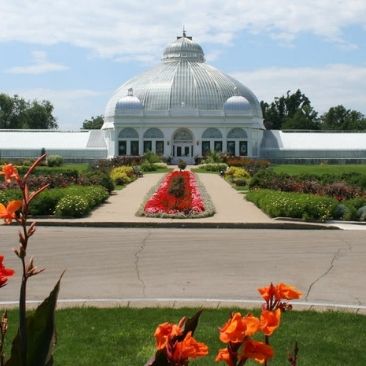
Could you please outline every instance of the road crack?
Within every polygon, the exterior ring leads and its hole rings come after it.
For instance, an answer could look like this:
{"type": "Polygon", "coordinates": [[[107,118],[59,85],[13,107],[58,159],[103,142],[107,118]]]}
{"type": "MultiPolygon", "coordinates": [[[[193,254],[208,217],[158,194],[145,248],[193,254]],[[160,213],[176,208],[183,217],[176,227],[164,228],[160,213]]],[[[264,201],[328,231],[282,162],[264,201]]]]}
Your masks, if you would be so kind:
{"type": "Polygon", "coordinates": [[[343,241],[347,248],[341,248],[336,251],[331,260],[329,267],[317,278],[311,283],[308,289],[305,297],[305,301],[307,301],[311,291],[316,284],[324,278],[331,272],[335,265],[335,262],[340,258],[348,254],[344,252],[348,252],[352,251],[352,248],[350,244],[345,241],[343,241]]]}
{"type": "Polygon", "coordinates": [[[151,236],[151,232],[149,231],[142,241],[140,245],[138,250],[136,251],[134,255],[135,259],[134,262],[136,275],[138,280],[141,284],[143,297],[146,297],[146,292],[145,294],[146,289],[146,285],[143,279],[140,269],[140,261],[144,250],[146,246],[146,243],[150,236],[151,236]]]}

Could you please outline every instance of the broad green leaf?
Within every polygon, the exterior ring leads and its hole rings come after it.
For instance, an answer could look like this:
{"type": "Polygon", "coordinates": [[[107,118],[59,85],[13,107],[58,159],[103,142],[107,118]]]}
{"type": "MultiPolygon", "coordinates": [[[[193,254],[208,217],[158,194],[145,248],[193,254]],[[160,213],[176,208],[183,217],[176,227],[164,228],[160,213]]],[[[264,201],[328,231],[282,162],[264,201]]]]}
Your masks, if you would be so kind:
{"type": "MultiPolygon", "coordinates": [[[[60,285],[60,278],[49,296],[39,305],[35,311],[27,316],[27,359],[26,366],[53,366],[53,359],[52,355],[55,342],[55,311],[60,285]]],[[[17,334],[13,341],[10,359],[6,362],[5,366],[22,366],[21,355],[19,329],[17,334]]]]}

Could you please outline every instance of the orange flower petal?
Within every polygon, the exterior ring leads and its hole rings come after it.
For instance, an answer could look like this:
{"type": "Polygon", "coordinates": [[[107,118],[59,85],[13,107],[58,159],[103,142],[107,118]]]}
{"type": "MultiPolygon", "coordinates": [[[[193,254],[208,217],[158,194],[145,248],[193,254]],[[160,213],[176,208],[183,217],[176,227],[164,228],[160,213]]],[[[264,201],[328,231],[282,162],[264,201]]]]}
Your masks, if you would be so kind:
{"type": "Polygon", "coordinates": [[[270,358],[273,357],[273,352],[272,347],[262,342],[255,341],[251,339],[247,340],[245,344],[242,355],[241,356],[241,360],[246,359],[254,359],[256,362],[263,363],[270,358]]]}
{"type": "Polygon", "coordinates": [[[278,309],[274,311],[263,310],[260,319],[260,328],[265,335],[269,336],[278,328],[280,324],[281,314],[281,309],[278,309]]]}
{"type": "Polygon", "coordinates": [[[298,299],[301,297],[302,293],[295,288],[294,286],[288,285],[284,283],[280,283],[276,285],[276,296],[278,300],[283,299],[289,300],[298,299]]]}

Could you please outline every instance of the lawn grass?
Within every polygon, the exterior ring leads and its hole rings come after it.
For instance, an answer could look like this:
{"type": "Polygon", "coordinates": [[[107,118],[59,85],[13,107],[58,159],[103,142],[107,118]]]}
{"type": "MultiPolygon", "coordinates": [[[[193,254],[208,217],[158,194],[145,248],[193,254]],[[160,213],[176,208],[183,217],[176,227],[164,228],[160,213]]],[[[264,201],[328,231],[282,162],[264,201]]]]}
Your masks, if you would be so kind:
{"type": "MultiPolygon", "coordinates": [[[[55,353],[55,366],[95,366],[99,365],[114,366],[143,366],[154,352],[154,341],[153,334],[157,325],[166,321],[177,323],[183,315],[192,316],[196,310],[188,309],[154,308],[142,309],[120,308],[105,309],[87,308],[57,310],[56,318],[58,333],[58,342],[55,353]]],[[[366,365],[366,339],[365,335],[366,321],[366,316],[348,313],[330,312],[321,313],[313,312],[298,312],[294,311],[283,314],[281,326],[272,338],[272,343],[276,351],[276,357],[270,365],[275,366],[283,366],[288,365],[286,359],[288,350],[292,348],[293,341],[297,340],[300,347],[299,366],[362,366],[366,365]]],[[[215,365],[214,358],[218,349],[224,346],[219,342],[217,328],[225,323],[229,313],[234,309],[207,309],[203,313],[195,335],[196,339],[206,343],[209,347],[209,357],[197,360],[190,364],[204,366],[215,365]]],[[[15,310],[9,312],[10,325],[9,332],[14,335],[17,314],[15,310]]],[[[10,338],[8,338],[7,351],[9,348],[10,338]]],[[[258,316],[258,309],[253,312],[258,316]]],[[[255,365],[249,361],[247,365],[255,365]]],[[[247,312],[242,310],[242,315],[247,312]]]]}
{"type": "Polygon", "coordinates": [[[337,165],[321,164],[315,165],[311,164],[307,165],[297,164],[283,164],[279,165],[273,165],[271,166],[276,173],[286,173],[290,175],[309,174],[321,175],[326,174],[336,174],[338,175],[346,173],[357,173],[366,174],[366,164],[341,164],[337,165]]]}

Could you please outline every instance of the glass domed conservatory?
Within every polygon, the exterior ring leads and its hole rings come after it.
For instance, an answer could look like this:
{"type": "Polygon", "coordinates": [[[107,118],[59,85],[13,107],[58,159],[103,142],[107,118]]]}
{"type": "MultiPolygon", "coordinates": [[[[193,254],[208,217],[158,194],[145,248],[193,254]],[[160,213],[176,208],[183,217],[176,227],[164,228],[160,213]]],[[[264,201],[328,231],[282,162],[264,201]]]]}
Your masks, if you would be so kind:
{"type": "Polygon", "coordinates": [[[193,163],[195,157],[202,157],[211,150],[240,156],[259,156],[259,149],[264,127],[260,105],[255,95],[243,84],[206,63],[202,47],[184,34],[165,49],[161,63],[155,67],[123,84],[114,94],[107,104],[103,129],[107,143],[108,157],[123,155],[141,155],[148,151],[172,158],[173,163],[183,158],[189,163],[193,163]]]}
{"type": "Polygon", "coordinates": [[[50,154],[60,155],[68,161],[86,161],[110,158],[121,155],[143,155],[148,150],[171,159],[173,164],[182,159],[190,163],[194,163],[194,158],[204,156],[210,151],[224,152],[231,155],[263,158],[279,162],[339,161],[366,162],[366,133],[318,131],[292,131],[264,130],[261,108],[255,95],[243,84],[206,63],[202,47],[184,34],[165,49],[161,63],[155,67],[123,84],[114,94],[109,101],[106,108],[102,130],[61,131],[55,130],[0,130],[0,159],[31,158],[38,156],[42,148],[50,154]]]}

